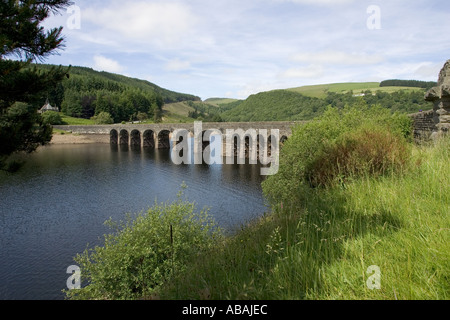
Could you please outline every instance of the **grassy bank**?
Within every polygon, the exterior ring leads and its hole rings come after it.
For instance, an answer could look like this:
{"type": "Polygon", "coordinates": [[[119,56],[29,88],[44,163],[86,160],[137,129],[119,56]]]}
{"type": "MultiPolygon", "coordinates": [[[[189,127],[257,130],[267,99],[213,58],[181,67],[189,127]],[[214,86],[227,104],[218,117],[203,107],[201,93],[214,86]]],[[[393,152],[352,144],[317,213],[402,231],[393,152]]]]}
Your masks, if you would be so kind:
{"type": "Polygon", "coordinates": [[[448,299],[450,295],[450,253],[449,180],[450,138],[433,145],[412,148],[411,168],[401,175],[394,174],[376,178],[367,176],[333,188],[312,190],[302,205],[291,207],[280,204],[273,213],[245,227],[234,236],[228,238],[213,251],[200,257],[188,270],[164,287],[160,294],[163,299],[415,299],[448,299]],[[378,266],[380,271],[380,289],[370,289],[366,282],[372,282],[369,266],[378,266]]]}

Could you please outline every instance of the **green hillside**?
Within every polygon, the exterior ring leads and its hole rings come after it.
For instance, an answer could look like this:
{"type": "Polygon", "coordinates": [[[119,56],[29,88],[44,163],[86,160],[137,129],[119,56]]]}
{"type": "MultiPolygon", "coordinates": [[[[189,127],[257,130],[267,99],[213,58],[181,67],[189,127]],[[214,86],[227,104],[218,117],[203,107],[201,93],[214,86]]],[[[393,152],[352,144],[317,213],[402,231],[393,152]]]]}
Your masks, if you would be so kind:
{"type": "Polygon", "coordinates": [[[306,96],[299,93],[286,90],[276,90],[274,91],[264,92],[252,95],[244,101],[240,102],[233,108],[222,113],[221,116],[225,121],[233,121],[237,122],[250,121],[271,121],[294,120],[307,120],[312,119],[315,115],[324,111],[326,106],[325,100],[306,96]]]}
{"type": "MultiPolygon", "coordinates": [[[[85,67],[70,67],[69,77],[41,99],[43,105],[47,98],[52,105],[59,107],[63,114],[75,118],[89,119],[102,112],[109,113],[115,123],[132,120],[150,119],[160,122],[163,104],[184,101],[200,101],[200,98],[193,95],[175,92],[160,87],[150,82],[117,74],[96,71],[85,67]]],[[[32,66],[40,69],[48,69],[55,66],[42,64],[32,66]]]]}
{"type": "Polygon", "coordinates": [[[379,83],[369,82],[365,83],[342,83],[318,85],[264,92],[252,95],[243,101],[236,101],[226,105],[226,109],[222,109],[220,115],[224,121],[275,121],[298,120],[310,120],[321,114],[329,106],[342,108],[346,105],[360,104],[373,105],[380,105],[394,112],[411,113],[431,109],[432,105],[424,100],[425,88],[413,87],[391,86],[380,87],[379,83]]]}
{"type": "Polygon", "coordinates": [[[182,101],[193,100],[200,100],[200,98],[196,96],[190,94],[180,93],[168,90],[160,87],[148,81],[135,78],[132,78],[118,74],[106,72],[102,71],[103,72],[96,71],[90,68],[82,67],[71,67],[71,75],[78,75],[88,77],[97,77],[106,81],[110,81],[125,85],[131,87],[140,89],[144,91],[151,91],[161,95],[165,103],[169,103],[182,101]]]}
{"type": "Polygon", "coordinates": [[[162,122],[191,122],[195,121],[216,122],[222,122],[223,120],[220,115],[223,111],[221,106],[201,101],[194,101],[191,100],[187,101],[165,104],[162,109],[163,113],[162,118],[162,122]]]}
{"type": "Polygon", "coordinates": [[[217,106],[225,105],[238,101],[238,99],[226,98],[210,98],[203,101],[206,103],[217,106]]]}
{"type": "Polygon", "coordinates": [[[286,89],[295,92],[300,93],[307,96],[319,98],[325,98],[328,92],[340,93],[344,94],[346,93],[353,92],[353,94],[358,94],[362,93],[367,90],[374,92],[379,91],[392,93],[401,90],[411,91],[414,90],[419,90],[423,91],[425,89],[421,88],[412,86],[380,86],[379,82],[353,82],[348,83],[338,83],[330,84],[312,85],[293,88],[286,89]]]}

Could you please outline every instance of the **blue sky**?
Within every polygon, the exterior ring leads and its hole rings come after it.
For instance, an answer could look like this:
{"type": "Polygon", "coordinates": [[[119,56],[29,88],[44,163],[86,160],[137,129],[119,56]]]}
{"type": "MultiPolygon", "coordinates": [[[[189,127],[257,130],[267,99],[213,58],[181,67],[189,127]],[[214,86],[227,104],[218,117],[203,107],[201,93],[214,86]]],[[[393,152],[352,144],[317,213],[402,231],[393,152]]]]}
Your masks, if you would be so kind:
{"type": "Polygon", "coordinates": [[[112,72],[147,80],[170,90],[194,94],[204,99],[211,97],[245,98],[254,93],[275,89],[326,83],[366,81],[380,81],[388,79],[411,79],[436,81],[440,69],[450,56],[450,7],[447,1],[397,0],[386,1],[326,0],[172,0],[146,1],[132,0],[98,1],[74,0],[76,10],[51,17],[43,23],[45,28],[64,25],[65,49],[47,59],[46,63],[91,67],[96,70],[112,72]]]}

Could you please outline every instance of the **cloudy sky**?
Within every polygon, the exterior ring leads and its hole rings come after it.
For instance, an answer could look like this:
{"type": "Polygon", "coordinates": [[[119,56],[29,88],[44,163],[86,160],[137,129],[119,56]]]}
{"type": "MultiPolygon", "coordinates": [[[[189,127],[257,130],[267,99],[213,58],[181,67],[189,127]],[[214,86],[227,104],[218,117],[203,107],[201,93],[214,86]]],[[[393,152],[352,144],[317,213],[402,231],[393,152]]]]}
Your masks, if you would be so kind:
{"type": "Polygon", "coordinates": [[[196,95],[204,99],[215,97],[247,98],[250,94],[273,89],[296,87],[304,85],[343,82],[378,81],[388,79],[411,79],[436,81],[440,69],[450,56],[450,7],[446,0],[380,0],[376,1],[354,0],[161,0],[154,1],[134,0],[95,1],[74,0],[75,6],[47,20],[44,27],[64,26],[66,48],[48,59],[46,63],[91,67],[96,70],[113,72],[150,81],[167,89],[196,95]]]}

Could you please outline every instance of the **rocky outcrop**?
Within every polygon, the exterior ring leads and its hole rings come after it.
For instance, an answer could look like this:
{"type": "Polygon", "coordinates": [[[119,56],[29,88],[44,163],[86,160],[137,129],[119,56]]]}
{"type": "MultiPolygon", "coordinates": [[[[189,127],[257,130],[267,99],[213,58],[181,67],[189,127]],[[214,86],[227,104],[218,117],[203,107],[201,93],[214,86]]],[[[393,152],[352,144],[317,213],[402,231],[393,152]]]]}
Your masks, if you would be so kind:
{"type": "Polygon", "coordinates": [[[436,128],[436,132],[433,134],[436,136],[450,131],[450,60],[447,60],[440,72],[437,86],[430,89],[425,95],[425,100],[430,101],[434,103],[433,112],[433,120],[435,124],[436,128]]]}

